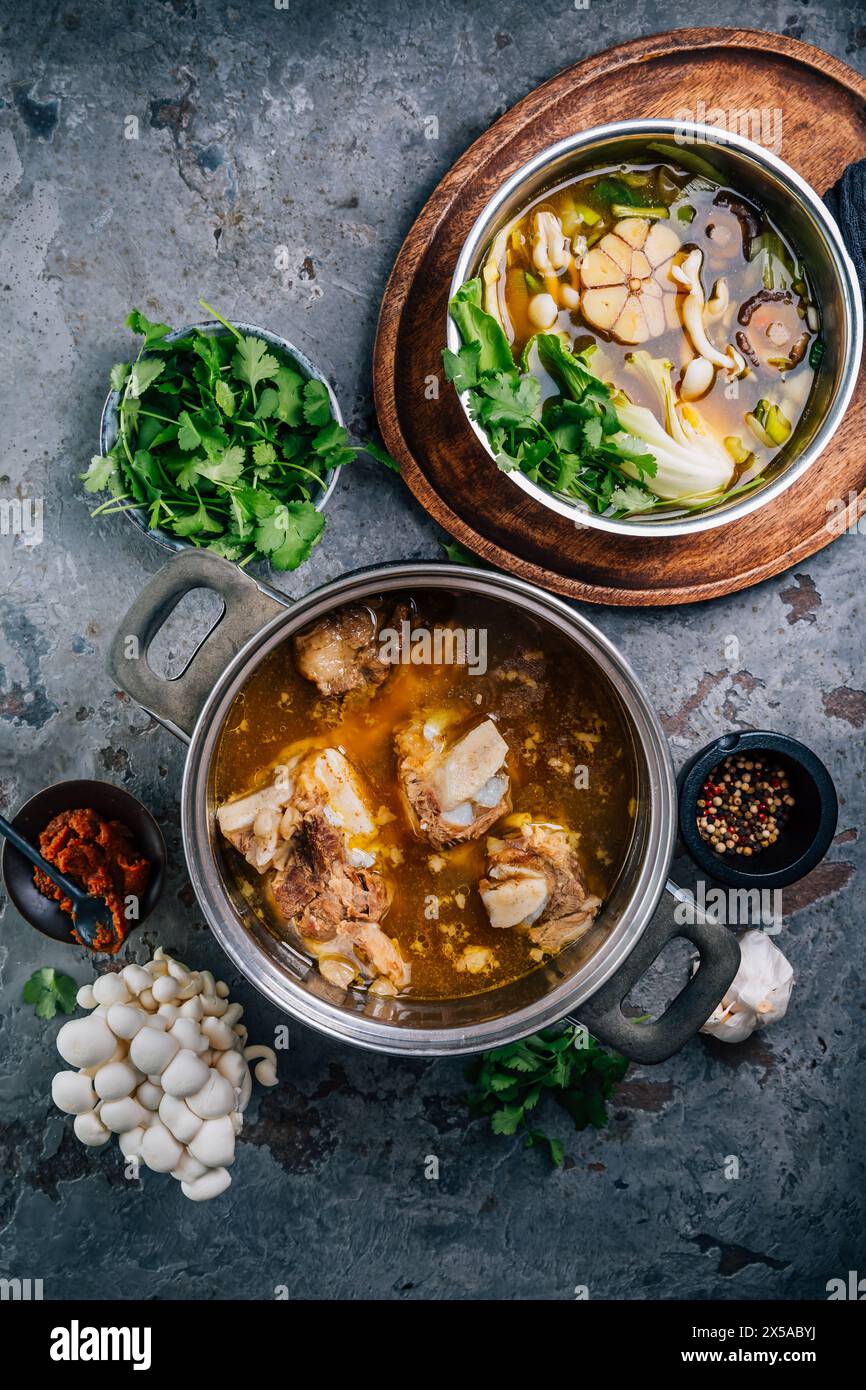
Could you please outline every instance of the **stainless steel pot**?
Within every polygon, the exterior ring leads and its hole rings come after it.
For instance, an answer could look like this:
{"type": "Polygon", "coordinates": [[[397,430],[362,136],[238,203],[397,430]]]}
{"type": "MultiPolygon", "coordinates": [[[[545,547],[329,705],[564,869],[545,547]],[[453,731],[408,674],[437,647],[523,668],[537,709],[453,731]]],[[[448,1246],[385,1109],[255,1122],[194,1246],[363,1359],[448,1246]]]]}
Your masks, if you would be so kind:
{"type": "MultiPolygon", "coordinates": [[[[540,193],[579,171],[637,158],[650,140],[682,145],[684,153],[692,149],[711,162],[733,187],[757,199],[790,237],[805,261],[821,312],[825,351],[810,401],[791,438],[772,465],[770,480],[756,491],[701,513],[618,520],[595,514],[571,498],[549,492],[517,470],[504,476],[541,504],[581,525],[622,535],[660,537],[693,533],[726,525],[768,504],[801,477],[827,446],[842,419],[857,381],[863,341],[863,316],[856,274],[837,225],[820,198],[793,169],[772,153],[742,136],[695,123],[655,119],[618,122],[585,130],[545,148],[510,176],[491,197],[471,228],[455,267],[449,297],[478,271],[491,239],[540,193]]],[[[447,326],[447,345],[456,352],[460,344],[460,334],[450,317],[447,326]]],[[[493,457],[485,432],[467,415],[468,422],[484,448],[493,457]]]]}
{"type": "Polygon", "coordinates": [[[667,908],[656,912],[665,887],[676,826],[676,790],[669,752],[660,724],[630,666],[597,629],[561,600],[511,576],[457,565],[397,564],[344,576],[292,604],[233,565],[202,550],[179,555],[153,577],[121,623],[110,652],[110,671],[119,687],[190,745],[181,794],[182,836],[193,888],[218,941],[241,972],[282,1011],[332,1037],[383,1053],[434,1055],[472,1053],[515,1040],[565,1017],[580,1020],[593,1034],[635,1060],[654,1063],[671,1055],[700,1028],[722,997],[737,970],[740,950],[728,929],[702,918],[680,926],[671,909],[679,891],[669,882],[667,908]],[[625,864],[601,914],[591,950],[581,941],[524,979],[474,997],[451,1001],[377,998],[360,991],[342,991],[327,983],[301,952],[276,937],[255,914],[225,872],[215,830],[212,773],[219,735],[229,708],[257,665],[297,630],[344,603],[404,589],[470,591],[497,599],[552,625],[591,658],[630,731],[637,779],[637,812],[625,864]],[[215,590],[225,602],[224,613],[178,679],[162,681],[146,662],[149,643],[184,594],[201,586],[215,590]],[[687,937],[700,949],[700,968],[659,1020],[637,1025],[622,1013],[621,1002],[667,944],[675,936],[687,937]]]}

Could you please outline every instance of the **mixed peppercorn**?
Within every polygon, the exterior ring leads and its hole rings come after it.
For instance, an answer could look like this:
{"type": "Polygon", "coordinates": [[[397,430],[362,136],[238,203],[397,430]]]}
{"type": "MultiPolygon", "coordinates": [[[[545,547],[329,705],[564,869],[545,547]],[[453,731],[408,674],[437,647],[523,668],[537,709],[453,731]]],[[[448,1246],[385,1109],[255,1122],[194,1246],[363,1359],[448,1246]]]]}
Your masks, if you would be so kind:
{"type": "Polygon", "coordinates": [[[790,792],[790,783],[784,768],[759,754],[730,756],[711,771],[696,802],[698,832],[717,854],[734,854],[748,857],[761,852],[775,843],[788,820],[795,801],[790,792]]]}

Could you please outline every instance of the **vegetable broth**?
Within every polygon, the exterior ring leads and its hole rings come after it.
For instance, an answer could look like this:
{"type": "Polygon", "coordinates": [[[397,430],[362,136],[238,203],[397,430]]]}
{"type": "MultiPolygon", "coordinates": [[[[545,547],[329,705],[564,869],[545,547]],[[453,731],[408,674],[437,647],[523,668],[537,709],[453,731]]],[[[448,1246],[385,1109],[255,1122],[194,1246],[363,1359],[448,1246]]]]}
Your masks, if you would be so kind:
{"type": "MultiPolygon", "coordinates": [[[[440,851],[414,834],[395,775],[394,731],[421,709],[444,704],[458,707],[468,720],[483,711],[493,717],[507,744],[514,811],[560,821],[579,836],[578,851],[589,889],[603,899],[609,893],[623,862],[632,835],[635,779],[631,739],[614,697],[589,660],[556,631],[495,600],[472,595],[388,595],[388,602],[412,602],[426,628],[452,627],[486,634],[486,673],[470,674],[467,665],[398,665],[374,694],[325,699],[298,672],[289,642],[266,657],[234,701],[221,732],[214,768],[213,795],[218,804],[266,784],[275,765],[300,748],[339,746],[367,780],[378,815],[380,858],[394,889],[393,902],[381,925],[398,943],[413,971],[409,992],[419,998],[460,997],[496,988],[535,969],[542,958],[523,933],[491,928],[477,890],[485,871],[485,836],[440,851]],[[478,975],[458,967],[468,946],[488,947],[495,963],[478,975]]],[[[277,933],[291,939],[290,931],[268,905],[258,876],[235,851],[224,847],[227,866],[256,912],[277,933]]]]}
{"type": "MultiPolygon", "coordinates": [[[[574,352],[593,345],[592,372],[625,393],[631,401],[660,415],[658,397],[627,360],[637,349],[671,362],[677,398],[693,401],[710,431],[727,446],[736,464],[727,489],[772,473],[772,464],[806,408],[821,353],[819,314],[795,249],[765,211],[735,189],[659,158],[591,170],[543,192],[494,239],[483,268],[485,308],[503,324],[516,361],[536,332],[562,333],[574,352]],[[693,247],[702,251],[701,281],[708,301],[718,280],[726,283],[728,302],[724,312],[707,320],[707,335],[719,351],[729,344],[742,354],[747,370],[733,381],[724,370],[716,370],[709,391],[683,397],[683,370],[698,355],[682,321],[685,295],[667,272],[662,277],[666,319],[663,331],[621,342],[615,328],[606,329],[585,315],[586,289],[580,277],[590,254],[609,233],[644,214],[650,225],[672,229],[681,245],[672,262],[680,265],[693,247]],[[542,272],[536,252],[540,214],[552,214],[565,237],[568,264],[542,272]],[[551,322],[533,320],[533,304],[548,294],[556,303],[556,317],[551,322]],[[767,408],[771,409],[771,435],[765,429],[767,408]]],[[[542,385],[542,400],[556,399],[561,388],[536,361],[529,366],[542,385]]]]}

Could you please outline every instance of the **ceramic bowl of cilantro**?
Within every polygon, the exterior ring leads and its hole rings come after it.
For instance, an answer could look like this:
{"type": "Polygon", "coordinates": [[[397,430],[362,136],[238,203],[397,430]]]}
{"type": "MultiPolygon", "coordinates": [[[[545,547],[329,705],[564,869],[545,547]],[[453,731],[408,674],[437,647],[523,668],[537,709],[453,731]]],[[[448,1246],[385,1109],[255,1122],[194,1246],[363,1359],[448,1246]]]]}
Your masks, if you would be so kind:
{"type": "Polygon", "coordinates": [[[135,360],[112,367],[110,390],[101,416],[100,451],[82,476],[87,493],[108,492],[108,499],[94,509],[93,516],[123,513],[150,537],[168,549],[205,548],[241,565],[268,563],[275,570],[295,570],[309,555],[325,528],[323,509],[335,486],[339,469],[360,451],[348,439],[338,403],[325,377],[303,353],[278,335],[244,323],[231,324],[202,302],[213,318],[175,331],[133,309],[125,323],[142,340],[135,360]]]}

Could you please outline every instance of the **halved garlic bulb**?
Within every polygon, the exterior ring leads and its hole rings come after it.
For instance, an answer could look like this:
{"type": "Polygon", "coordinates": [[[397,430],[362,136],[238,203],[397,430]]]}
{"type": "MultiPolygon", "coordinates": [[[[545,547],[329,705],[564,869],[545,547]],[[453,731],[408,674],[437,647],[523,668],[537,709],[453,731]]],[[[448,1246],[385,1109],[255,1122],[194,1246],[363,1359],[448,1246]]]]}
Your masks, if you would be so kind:
{"type": "Polygon", "coordinates": [[[740,939],[741,961],[737,974],[722,1001],[701,1029],[702,1032],[731,1043],[743,1041],[754,1032],[785,1016],[793,986],[794,975],[792,966],[766,933],[757,929],[749,929],[740,939]]]}
{"type": "Polygon", "coordinates": [[[637,344],[658,336],[679,323],[676,304],[679,288],[671,276],[673,258],[681,249],[681,242],[673,229],[660,223],[652,223],[645,217],[624,218],[584,256],[580,269],[583,317],[592,325],[609,333],[620,342],[637,344]]]}

